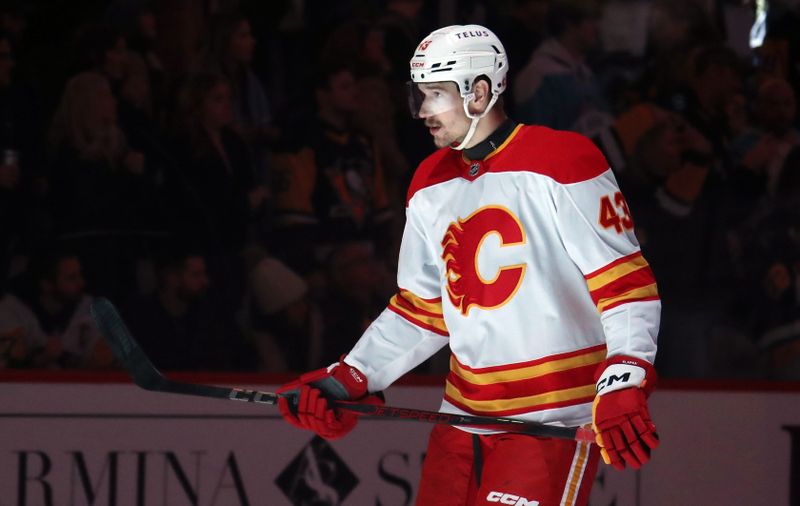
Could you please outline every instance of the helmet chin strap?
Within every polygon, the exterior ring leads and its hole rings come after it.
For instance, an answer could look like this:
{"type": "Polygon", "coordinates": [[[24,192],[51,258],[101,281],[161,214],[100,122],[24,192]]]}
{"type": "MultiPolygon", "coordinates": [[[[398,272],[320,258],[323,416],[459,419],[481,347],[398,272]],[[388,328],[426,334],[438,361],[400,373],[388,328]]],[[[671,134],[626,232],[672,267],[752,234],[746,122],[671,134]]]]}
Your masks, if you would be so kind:
{"type": "Polygon", "coordinates": [[[455,150],[461,150],[465,149],[468,143],[476,131],[480,119],[486,115],[492,108],[499,96],[497,93],[493,94],[491,99],[485,110],[479,114],[470,113],[469,108],[469,103],[475,98],[474,93],[469,93],[463,97],[463,107],[466,115],[471,119],[471,123],[467,133],[463,140],[457,145],[451,145],[450,147],[455,150]]]}

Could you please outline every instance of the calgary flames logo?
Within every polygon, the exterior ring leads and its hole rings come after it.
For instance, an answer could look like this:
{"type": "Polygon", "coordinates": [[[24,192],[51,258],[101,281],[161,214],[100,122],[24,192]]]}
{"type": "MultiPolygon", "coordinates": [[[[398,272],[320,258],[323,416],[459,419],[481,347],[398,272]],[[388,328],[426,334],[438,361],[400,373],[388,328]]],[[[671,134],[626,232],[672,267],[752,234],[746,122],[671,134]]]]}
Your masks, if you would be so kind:
{"type": "Polygon", "coordinates": [[[485,239],[492,234],[499,235],[502,247],[524,244],[526,240],[525,234],[519,221],[508,209],[498,206],[487,206],[478,210],[465,219],[460,219],[450,224],[442,241],[443,250],[442,257],[445,263],[447,280],[447,291],[451,302],[465,317],[472,306],[488,309],[500,307],[508,301],[519,289],[526,267],[525,263],[500,267],[494,278],[490,280],[483,279],[478,269],[478,254],[485,239]]]}

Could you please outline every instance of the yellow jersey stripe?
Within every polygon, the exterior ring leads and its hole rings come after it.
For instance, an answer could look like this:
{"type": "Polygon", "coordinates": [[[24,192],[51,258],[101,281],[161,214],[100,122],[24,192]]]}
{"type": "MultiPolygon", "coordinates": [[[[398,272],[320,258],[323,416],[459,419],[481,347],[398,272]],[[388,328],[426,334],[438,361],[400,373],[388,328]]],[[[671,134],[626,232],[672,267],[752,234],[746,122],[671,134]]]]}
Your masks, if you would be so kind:
{"type": "Polygon", "coordinates": [[[594,291],[632,272],[648,266],[647,261],[640,255],[631,260],[616,266],[594,277],[587,279],[587,285],[590,291],[594,291]]]}
{"type": "Polygon", "coordinates": [[[400,294],[404,299],[416,307],[431,313],[439,315],[443,315],[441,298],[436,302],[427,301],[406,290],[401,289],[400,294]]]}
{"type": "Polygon", "coordinates": [[[507,411],[528,408],[534,408],[540,405],[564,402],[596,395],[594,384],[577,387],[510,399],[480,400],[474,400],[464,397],[459,390],[447,380],[446,385],[446,394],[453,399],[472,410],[480,412],[507,411]]]}
{"type": "Polygon", "coordinates": [[[392,308],[406,316],[410,319],[414,321],[420,322],[444,332],[448,332],[447,328],[442,317],[433,317],[424,315],[410,311],[404,307],[396,303],[392,300],[390,303],[392,308]]]}
{"type": "Polygon", "coordinates": [[[607,307],[615,303],[629,299],[636,299],[654,296],[658,295],[657,287],[655,283],[639,288],[635,288],[615,297],[601,299],[598,304],[598,311],[602,313],[605,309],[607,307]]]}
{"type": "Polygon", "coordinates": [[[470,383],[478,385],[486,385],[506,382],[532,379],[549,374],[589,365],[601,363],[606,357],[606,349],[594,352],[535,365],[517,369],[479,373],[466,370],[451,356],[451,371],[461,378],[470,383]]]}

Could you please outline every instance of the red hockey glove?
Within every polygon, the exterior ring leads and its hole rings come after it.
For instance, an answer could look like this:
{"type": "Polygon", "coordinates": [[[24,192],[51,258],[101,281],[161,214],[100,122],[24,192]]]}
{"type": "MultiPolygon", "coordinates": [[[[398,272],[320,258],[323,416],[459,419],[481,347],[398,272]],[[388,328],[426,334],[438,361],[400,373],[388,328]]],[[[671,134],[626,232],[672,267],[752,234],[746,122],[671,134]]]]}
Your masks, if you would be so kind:
{"type": "Polygon", "coordinates": [[[647,397],[655,386],[656,374],[652,365],[642,360],[625,356],[617,356],[608,358],[601,369],[602,373],[597,382],[597,393],[593,407],[593,427],[603,460],[617,469],[623,470],[626,464],[634,469],[638,469],[650,459],[650,451],[658,447],[659,441],[655,426],[650,417],[647,405],[647,397]]]}
{"type": "Polygon", "coordinates": [[[281,415],[291,424],[297,427],[312,431],[328,440],[342,438],[353,429],[357,422],[357,414],[345,411],[336,411],[328,405],[328,400],[352,400],[370,404],[383,404],[382,398],[377,395],[368,395],[367,378],[357,369],[341,361],[331,366],[304,374],[298,380],[288,383],[277,390],[279,395],[278,404],[281,415]]]}

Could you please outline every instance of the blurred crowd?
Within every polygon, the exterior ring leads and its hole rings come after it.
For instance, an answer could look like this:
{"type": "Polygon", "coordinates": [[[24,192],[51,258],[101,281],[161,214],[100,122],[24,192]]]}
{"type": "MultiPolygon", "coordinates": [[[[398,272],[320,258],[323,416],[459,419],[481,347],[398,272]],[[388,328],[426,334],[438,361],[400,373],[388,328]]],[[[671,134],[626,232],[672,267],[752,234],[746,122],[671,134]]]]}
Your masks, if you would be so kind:
{"type": "MultiPolygon", "coordinates": [[[[92,296],[112,299],[155,364],[164,370],[304,371],[332,363],[354,343],[396,290],[394,276],[404,218],[405,190],[417,164],[435,149],[428,134],[407,112],[408,59],[422,36],[445,24],[481,23],[494,30],[505,44],[511,70],[504,105],[514,120],[584,133],[604,151],[626,196],[642,248],[658,279],[663,311],[657,365],[662,377],[800,378],[800,136],[796,102],[800,54],[800,1],[650,0],[354,0],[331,2],[312,0],[118,0],[78,2],[40,0],[0,3],[0,368],[114,368],[114,360],[88,314],[92,296]]],[[[420,366],[419,373],[443,373],[448,358],[437,356],[420,366]]]]}

